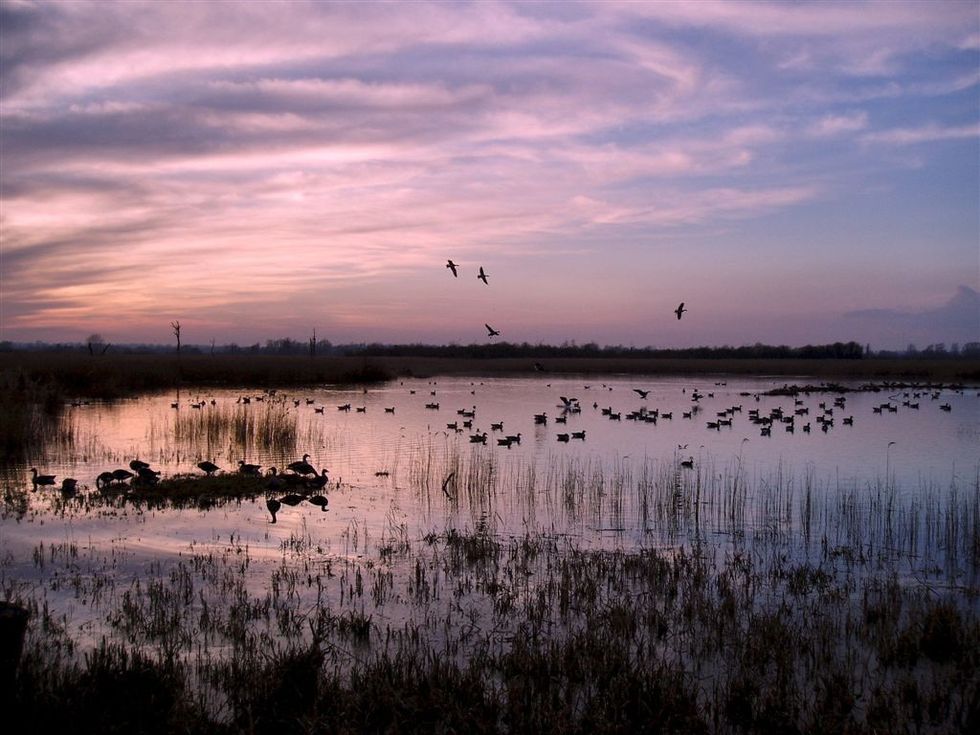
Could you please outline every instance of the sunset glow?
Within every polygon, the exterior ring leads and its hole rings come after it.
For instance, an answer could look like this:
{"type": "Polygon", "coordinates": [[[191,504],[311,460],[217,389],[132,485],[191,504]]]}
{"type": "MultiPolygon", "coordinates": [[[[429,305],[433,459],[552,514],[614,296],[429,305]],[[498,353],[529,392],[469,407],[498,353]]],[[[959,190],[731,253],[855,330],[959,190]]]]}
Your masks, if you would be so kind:
{"type": "Polygon", "coordinates": [[[678,346],[764,342],[794,344],[854,340],[885,348],[980,339],[980,16],[975,2],[730,3],[726,2],[465,3],[0,2],[0,237],[2,241],[2,340],[80,341],[95,331],[113,342],[171,342],[170,321],[181,320],[185,343],[251,342],[312,334],[339,342],[479,342],[491,322],[504,340],[678,346]],[[461,266],[458,280],[443,267],[450,257],[461,266]],[[689,311],[679,323],[672,312],[683,300],[689,311]],[[481,265],[489,275],[488,286],[475,279],[481,265]]]}

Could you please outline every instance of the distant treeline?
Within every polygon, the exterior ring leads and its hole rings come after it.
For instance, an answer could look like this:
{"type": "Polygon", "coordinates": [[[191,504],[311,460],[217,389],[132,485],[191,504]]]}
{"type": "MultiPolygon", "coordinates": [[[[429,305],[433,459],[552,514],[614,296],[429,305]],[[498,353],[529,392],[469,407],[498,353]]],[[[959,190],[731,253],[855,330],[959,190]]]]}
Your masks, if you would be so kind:
{"type": "MultiPolygon", "coordinates": [[[[980,358],[980,343],[952,344],[948,350],[942,342],[919,350],[913,345],[902,351],[875,351],[854,341],[796,347],[760,344],[741,346],[703,346],[684,348],[637,347],[633,346],[565,343],[558,345],[504,342],[461,345],[401,344],[366,343],[335,345],[325,339],[303,342],[287,337],[245,346],[236,344],[212,345],[182,345],[182,354],[205,355],[209,354],[296,355],[350,357],[417,357],[469,359],[542,358],[733,359],[836,359],[856,360],[868,357],[914,359],[934,359],[980,358]]],[[[177,349],[172,345],[136,344],[114,345],[102,342],[70,343],[15,343],[0,341],[0,352],[25,351],[86,352],[95,356],[107,354],[172,354],[177,349]]]]}

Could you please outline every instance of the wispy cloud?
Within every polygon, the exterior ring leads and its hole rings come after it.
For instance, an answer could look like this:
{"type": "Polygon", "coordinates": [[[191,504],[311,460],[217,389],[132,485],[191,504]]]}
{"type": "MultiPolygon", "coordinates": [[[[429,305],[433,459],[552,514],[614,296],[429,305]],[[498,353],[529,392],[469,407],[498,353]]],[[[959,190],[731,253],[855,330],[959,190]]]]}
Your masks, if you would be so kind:
{"type": "MultiPolygon", "coordinates": [[[[155,316],[179,307],[205,324],[287,325],[293,304],[319,305],[333,326],[353,337],[368,324],[390,323],[392,311],[424,321],[430,290],[408,287],[451,253],[520,261],[560,254],[583,286],[597,263],[622,262],[626,280],[655,263],[640,241],[746,239],[740,224],[858,195],[865,179],[896,168],[883,149],[917,144],[916,154],[928,162],[928,143],[975,140],[978,125],[963,119],[963,103],[978,82],[972,13],[963,3],[658,3],[595,3],[544,6],[504,2],[387,4],[298,2],[234,4],[187,2],[24,2],[0,2],[0,111],[4,331],[21,337],[43,328],[85,333],[110,322],[141,330],[155,316]],[[930,95],[929,118],[914,98],[930,95]]],[[[558,293],[541,305],[544,322],[575,300],[558,293]]],[[[655,266],[683,268],[687,252],[659,250],[655,266]]],[[[506,300],[520,295],[499,279],[506,300]]]]}

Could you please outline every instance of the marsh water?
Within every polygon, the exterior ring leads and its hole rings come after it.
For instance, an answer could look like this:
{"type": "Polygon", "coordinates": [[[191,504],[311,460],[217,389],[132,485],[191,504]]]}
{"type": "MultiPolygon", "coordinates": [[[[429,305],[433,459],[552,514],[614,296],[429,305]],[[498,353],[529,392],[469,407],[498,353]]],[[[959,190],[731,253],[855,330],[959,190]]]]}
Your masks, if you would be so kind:
{"type": "Polygon", "coordinates": [[[807,533],[808,544],[836,547],[850,542],[901,546],[915,574],[938,570],[975,579],[976,567],[955,554],[976,546],[976,540],[922,533],[917,529],[975,512],[980,458],[980,397],[977,389],[903,389],[773,396],[765,393],[788,384],[815,383],[807,378],[569,377],[542,376],[533,378],[401,380],[365,389],[320,388],[300,391],[192,390],[106,403],[84,403],[68,407],[58,439],[23,466],[6,467],[2,479],[8,498],[18,496],[17,513],[8,502],[0,528],[3,585],[8,588],[43,582],[45,600],[81,621],[89,620],[77,591],[58,593],[42,558],[61,555],[62,572],[111,568],[112,574],[129,580],[197,553],[245,554],[254,565],[254,588],[270,584],[261,563],[278,564],[291,548],[306,561],[377,560],[393,547],[450,530],[487,533],[498,539],[543,536],[590,548],[672,547],[695,539],[725,545],[747,536],[807,533]],[[329,475],[327,512],[307,503],[282,509],[274,526],[262,498],[198,508],[147,508],[123,500],[94,505],[97,475],[139,458],[166,476],[203,473],[195,465],[205,459],[232,473],[242,461],[280,469],[303,456],[329,475]],[[77,478],[81,493],[68,501],[54,488],[31,488],[31,463],[43,474],[77,478]],[[792,433],[777,419],[766,437],[749,415],[772,416],[775,408],[795,418],[792,433]],[[887,530],[873,518],[887,507],[887,530]],[[812,540],[808,535],[815,518],[821,528],[812,540]]]}

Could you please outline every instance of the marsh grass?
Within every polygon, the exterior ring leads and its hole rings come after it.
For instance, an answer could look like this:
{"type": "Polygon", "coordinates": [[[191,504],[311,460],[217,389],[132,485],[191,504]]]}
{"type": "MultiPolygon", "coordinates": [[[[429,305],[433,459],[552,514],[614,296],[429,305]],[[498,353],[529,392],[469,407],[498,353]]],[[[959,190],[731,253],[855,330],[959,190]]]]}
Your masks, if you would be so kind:
{"type": "MultiPolygon", "coordinates": [[[[978,726],[980,474],[942,489],[928,485],[910,493],[884,480],[861,485],[795,475],[782,467],[764,476],[749,476],[739,461],[717,465],[707,456],[693,470],[679,471],[676,457],[610,464],[554,456],[544,470],[432,438],[414,448],[409,459],[410,498],[429,511],[433,526],[416,534],[393,499],[379,532],[353,516],[341,535],[343,553],[329,554],[330,540],[306,522],[280,543],[277,557],[259,559],[239,540],[146,566],[138,579],[115,571],[120,559],[70,543],[35,547],[33,574],[8,575],[9,559],[0,564],[0,591],[33,611],[25,652],[11,705],[43,731],[329,732],[658,732],[967,732],[978,726]],[[129,695],[109,718],[79,696],[109,701],[129,695]],[[95,628],[79,626],[65,610],[90,609],[95,628]],[[522,517],[519,533],[504,517],[522,517]],[[457,479],[442,489],[447,472],[457,479]]],[[[124,490],[127,502],[169,502],[262,494],[262,479],[227,476],[167,480],[152,488],[124,490]]]]}

